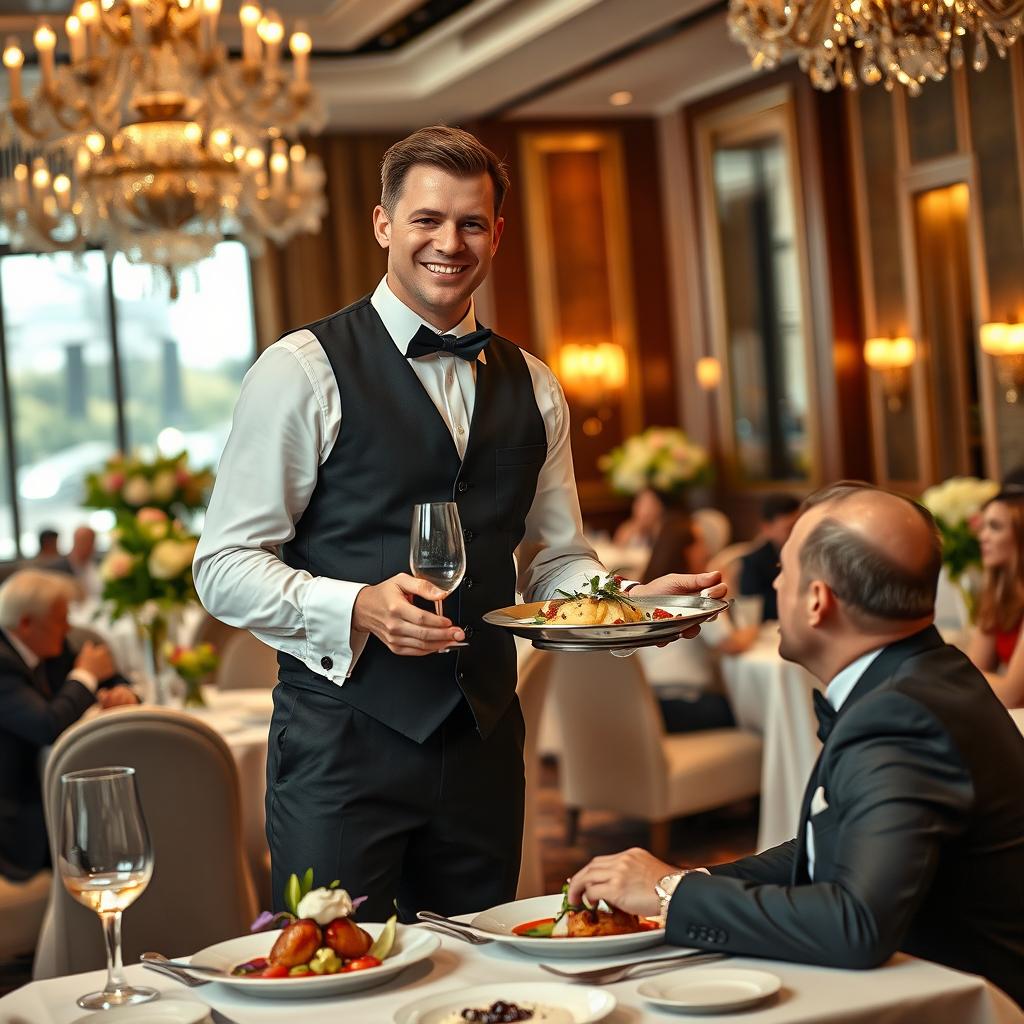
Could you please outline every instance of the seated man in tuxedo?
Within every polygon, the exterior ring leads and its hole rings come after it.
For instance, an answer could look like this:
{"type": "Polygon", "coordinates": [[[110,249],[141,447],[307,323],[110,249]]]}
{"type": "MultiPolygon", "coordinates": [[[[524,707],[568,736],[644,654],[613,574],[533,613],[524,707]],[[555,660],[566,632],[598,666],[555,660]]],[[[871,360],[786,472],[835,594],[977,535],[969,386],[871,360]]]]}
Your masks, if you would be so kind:
{"type": "Polygon", "coordinates": [[[773,849],[729,864],[684,873],[640,850],[595,859],[571,880],[570,899],[606,900],[628,911],[652,915],[667,909],[667,939],[676,944],[846,968],[876,968],[898,950],[987,977],[1024,1006],[1024,738],[979,673],[962,652],[943,643],[932,622],[940,555],[940,540],[930,513],[910,501],[864,485],[842,483],[812,495],[783,550],[778,589],[782,657],[802,664],[828,686],[824,697],[815,694],[824,747],[807,786],[797,837],[773,849]]]}
{"type": "Polygon", "coordinates": [[[793,495],[777,494],[765,497],[761,510],[761,525],[760,536],[763,542],[742,558],[740,564],[739,593],[744,596],[760,596],[763,600],[762,621],[778,619],[777,604],[774,583],[779,570],[779,554],[792,529],[800,510],[800,502],[793,495]]]}
{"type": "Polygon", "coordinates": [[[134,693],[116,672],[108,648],[88,640],[77,653],[68,646],[68,603],[75,593],[74,582],[62,574],[27,568],[15,573],[0,586],[0,874],[15,880],[29,877],[50,863],[40,784],[39,751],[50,745],[95,702],[105,708],[138,701],[134,693]]]}

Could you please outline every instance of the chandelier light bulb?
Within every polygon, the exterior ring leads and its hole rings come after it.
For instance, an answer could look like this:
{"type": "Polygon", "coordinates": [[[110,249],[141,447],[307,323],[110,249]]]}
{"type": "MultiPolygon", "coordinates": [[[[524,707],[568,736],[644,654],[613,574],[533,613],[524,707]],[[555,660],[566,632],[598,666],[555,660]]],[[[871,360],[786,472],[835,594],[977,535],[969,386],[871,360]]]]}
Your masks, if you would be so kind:
{"type": "Polygon", "coordinates": [[[290,49],[293,55],[308,55],[312,48],[312,41],[310,35],[304,31],[296,31],[291,36],[289,42],[290,49]]]}
{"type": "Polygon", "coordinates": [[[78,7],[78,16],[83,24],[88,26],[97,22],[99,15],[99,10],[94,0],[86,0],[78,7]]]}
{"type": "Polygon", "coordinates": [[[56,44],[56,34],[49,25],[44,23],[34,32],[33,41],[38,51],[52,51],[56,44]]]}
{"type": "Polygon", "coordinates": [[[251,168],[256,169],[260,168],[263,164],[265,159],[263,151],[254,147],[248,150],[245,157],[247,163],[251,168]]]}
{"type": "Polygon", "coordinates": [[[11,69],[20,69],[24,62],[24,54],[15,40],[9,40],[3,52],[3,63],[6,68],[11,69]]]}
{"type": "Polygon", "coordinates": [[[183,136],[189,142],[194,144],[199,142],[202,138],[202,129],[200,125],[194,122],[188,122],[183,129],[183,136]]]}
{"type": "Polygon", "coordinates": [[[229,131],[223,128],[217,128],[211,134],[211,142],[220,149],[225,150],[229,149],[231,142],[231,135],[229,131]]]}
{"type": "Polygon", "coordinates": [[[287,172],[289,164],[289,160],[287,154],[280,152],[275,152],[270,158],[269,163],[269,167],[272,173],[278,174],[282,174],[287,172]]]}
{"type": "Polygon", "coordinates": [[[32,183],[35,188],[40,190],[48,188],[50,184],[51,178],[49,170],[44,166],[38,166],[33,170],[32,183]]]}
{"type": "Polygon", "coordinates": [[[284,34],[284,30],[283,25],[280,21],[272,20],[272,16],[264,16],[260,21],[257,28],[259,36],[266,45],[273,46],[279,45],[283,38],[284,34]]]}
{"type": "Polygon", "coordinates": [[[256,5],[251,3],[247,3],[242,5],[239,12],[239,18],[243,27],[249,26],[254,27],[258,25],[262,17],[261,9],[256,5]]]}
{"type": "Polygon", "coordinates": [[[245,145],[238,144],[233,147],[233,155],[236,160],[242,160],[246,157],[247,151],[245,145]]]}
{"type": "Polygon", "coordinates": [[[54,192],[59,195],[68,193],[70,189],[71,183],[67,175],[61,174],[54,178],[53,183],[54,192]]]}
{"type": "Polygon", "coordinates": [[[202,0],[203,10],[208,13],[213,14],[219,14],[222,5],[221,0],[202,0]]]}
{"type": "Polygon", "coordinates": [[[91,132],[86,136],[85,143],[89,151],[96,155],[100,155],[103,151],[105,147],[105,138],[98,132],[91,132]]]}
{"type": "Polygon", "coordinates": [[[297,164],[301,164],[306,158],[306,149],[302,144],[296,143],[291,146],[289,152],[289,156],[292,163],[297,164]]]}

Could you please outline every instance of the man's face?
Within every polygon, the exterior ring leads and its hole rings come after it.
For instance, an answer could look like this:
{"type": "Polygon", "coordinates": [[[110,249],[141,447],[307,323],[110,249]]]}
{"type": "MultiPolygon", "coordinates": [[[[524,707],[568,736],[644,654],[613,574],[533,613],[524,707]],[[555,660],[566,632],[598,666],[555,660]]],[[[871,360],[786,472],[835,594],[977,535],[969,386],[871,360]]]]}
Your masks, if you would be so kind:
{"type": "Polygon", "coordinates": [[[36,616],[23,616],[18,633],[23,642],[41,659],[53,658],[60,654],[69,631],[68,616],[68,602],[62,598],[56,601],[47,614],[36,616]]]}
{"type": "Polygon", "coordinates": [[[808,589],[803,585],[800,561],[800,552],[806,538],[821,517],[819,508],[813,508],[798,519],[780,551],[780,570],[773,584],[776,591],[780,637],[779,654],[786,660],[802,663],[814,635],[807,621],[808,589]]]}
{"type": "Polygon", "coordinates": [[[487,275],[503,229],[503,219],[494,217],[494,189],[487,172],[475,177],[458,177],[431,165],[416,164],[406,173],[402,195],[389,215],[380,205],[374,210],[374,230],[379,244],[388,250],[388,283],[398,298],[435,327],[444,330],[455,326],[465,316],[471,295],[487,275]]]}
{"type": "Polygon", "coordinates": [[[791,533],[799,515],[798,510],[777,516],[764,526],[764,533],[777,550],[781,550],[791,533]]]}

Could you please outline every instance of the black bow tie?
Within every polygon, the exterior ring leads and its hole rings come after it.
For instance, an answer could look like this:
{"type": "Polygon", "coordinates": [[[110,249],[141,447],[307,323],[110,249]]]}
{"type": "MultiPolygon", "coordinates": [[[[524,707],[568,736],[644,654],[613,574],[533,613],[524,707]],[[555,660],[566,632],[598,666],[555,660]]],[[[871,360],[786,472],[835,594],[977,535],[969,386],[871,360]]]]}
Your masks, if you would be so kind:
{"type": "Polygon", "coordinates": [[[437,352],[452,354],[468,361],[473,361],[486,346],[491,338],[493,332],[485,327],[458,338],[449,334],[440,335],[425,325],[421,325],[407,348],[406,357],[411,359],[437,352]]]}
{"type": "Polygon", "coordinates": [[[815,713],[818,720],[818,726],[817,735],[823,744],[826,741],[834,726],[838,716],[838,712],[831,704],[823,693],[819,690],[815,689],[813,693],[813,700],[815,713]]]}

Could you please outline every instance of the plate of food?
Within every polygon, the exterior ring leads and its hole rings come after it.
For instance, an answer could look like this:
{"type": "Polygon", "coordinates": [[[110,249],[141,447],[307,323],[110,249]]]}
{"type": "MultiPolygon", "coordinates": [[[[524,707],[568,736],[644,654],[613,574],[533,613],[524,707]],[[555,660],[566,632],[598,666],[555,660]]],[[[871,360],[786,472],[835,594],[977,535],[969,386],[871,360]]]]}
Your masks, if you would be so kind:
{"type": "Polygon", "coordinates": [[[425,930],[400,926],[393,915],[386,923],[357,924],[354,915],[361,899],[352,900],[336,883],[326,888],[312,888],[312,872],[308,870],[302,881],[292,874],[285,893],[289,912],[261,914],[253,928],[271,927],[209,946],[187,959],[193,967],[225,973],[201,977],[254,996],[269,998],[311,998],[348,993],[381,984],[409,966],[430,957],[441,943],[437,936],[425,930]],[[285,927],[272,927],[283,922],[285,927]]]}
{"type": "Polygon", "coordinates": [[[477,915],[470,923],[471,927],[497,942],[506,943],[519,950],[538,957],[551,958],[593,957],[619,954],[659,944],[664,941],[665,931],[662,921],[632,915],[601,902],[596,907],[570,906],[565,889],[562,894],[530,898],[498,906],[477,915]]]}
{"type": "Polygon", "coordinates": [[[594,987],[552,982],[527,983],[513,982],[478,986],[453,990],[420,999],[398,1010],[394,1017],[395,1024],[503,1024],[507,1022],[529,1022],[533,1024],[592,1024],[605,1018],[616,1007],[616,998],[608,991],[594,987]]]}
{"type": "Polygon", "coordinates": [[[729,601],[693,595],[666,595],[634,598],[620,589],[622,577],[609,575],[602,580],[599,576],[592,577],[587,589],[570,593],[562,591],[553,599],[500,608],[487,613],[482,617],[488,624],[507,629],[515,635],[531,641],[535,647],[548,650],[589,652],[604,650],[628,649],[665,643],[675,639],[684,631],[720,613],[728,607],[729,601]]]}

